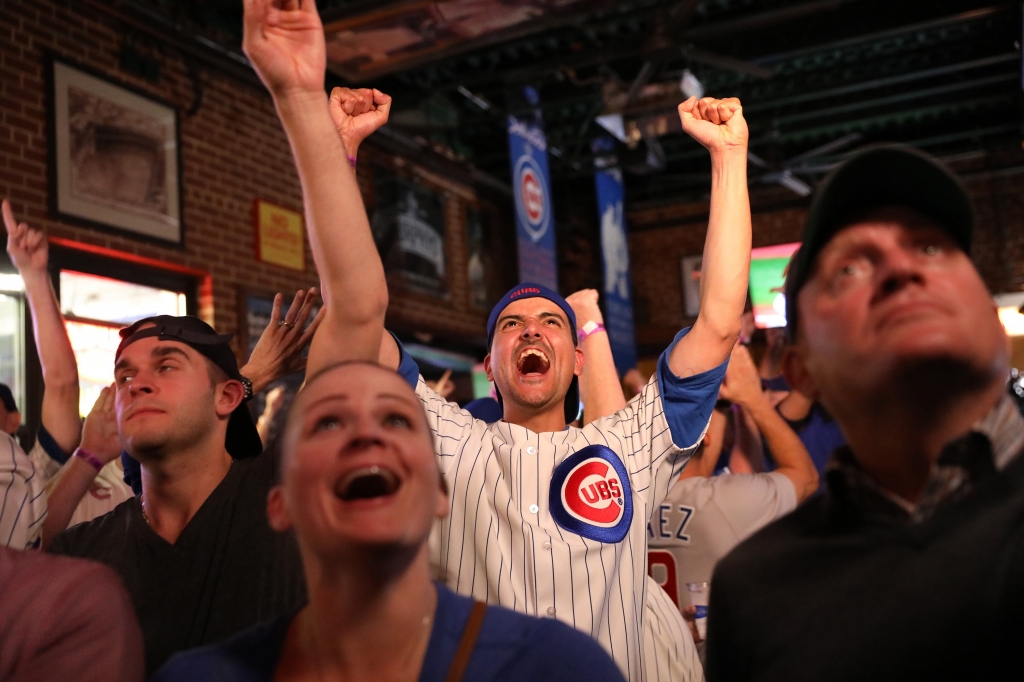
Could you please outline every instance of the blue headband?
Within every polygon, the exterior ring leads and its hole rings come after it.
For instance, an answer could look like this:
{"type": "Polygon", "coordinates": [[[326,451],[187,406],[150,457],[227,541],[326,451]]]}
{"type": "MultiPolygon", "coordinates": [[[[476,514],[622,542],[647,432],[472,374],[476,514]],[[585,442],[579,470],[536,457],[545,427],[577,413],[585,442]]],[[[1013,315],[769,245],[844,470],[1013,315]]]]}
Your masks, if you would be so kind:
{"type": "Polygon", "coordinates": [[[489,316],[487,324],[488,351],[492,343],[496,324],[501,313],[514,301],[530,298],[540,297],[555,303],[567,316],[571,330],[574,343],[578,345],[576,327],[576,317],[572,308],[564,298],[556,292],[542,285],[525,282],[514,287],[504,295],[500,301],[494,306],[489,316]]]}

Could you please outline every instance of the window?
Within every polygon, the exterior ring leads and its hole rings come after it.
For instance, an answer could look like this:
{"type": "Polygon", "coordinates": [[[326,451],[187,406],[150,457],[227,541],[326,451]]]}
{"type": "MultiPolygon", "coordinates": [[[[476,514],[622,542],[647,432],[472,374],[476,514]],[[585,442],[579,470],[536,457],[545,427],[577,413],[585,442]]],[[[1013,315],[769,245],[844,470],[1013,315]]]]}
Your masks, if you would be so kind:
{"type": "MultiPolygon", "coordinates": [[[[25,402],[24,383],[25,354],[24,349],[24,302],[21,295],[7,289],[21,288],[20,276],[12,275],[18,282],[0,282],[0,382],[10,387],[16,404],[23,411],[25,402]]],[[[4,278],[10,278],[11,275],[0,275],[4,278]]]]}
{"type": "Polygon", "coordinates": [[[142,318],[158,315],[186,315],[186,298],[185,293],[68,270],[61,270],[59,284],[61,310],[66,320],[66,328],[77,360],[81,390],[80,399],[80,410],[83,415],[88,413],[103,387],[113,382],[114,355],[120,341],[119,330],[142,318]]]}

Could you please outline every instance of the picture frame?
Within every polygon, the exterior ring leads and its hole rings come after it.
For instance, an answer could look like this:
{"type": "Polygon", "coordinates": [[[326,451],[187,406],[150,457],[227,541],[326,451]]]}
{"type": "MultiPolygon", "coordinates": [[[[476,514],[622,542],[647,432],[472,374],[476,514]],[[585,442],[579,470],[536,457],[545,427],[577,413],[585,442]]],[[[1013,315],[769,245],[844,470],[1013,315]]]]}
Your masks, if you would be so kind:
{"type": "Polygon", "coordinates": [[[305,251],[305,232],[303,215],[258,197],[253,199],[253,215],[255,258],[258,262],[266,263],[299,272],[306,272],[305,251]]]}
{"type": "Polygon", "coordinates": [[[50,150],[50,211],[56,218],[167,245],[184,246],[184,229],[180,124],[176,107],[139,90],[112,80],[106,76],[51,55],[48,59],[50,150]]]}

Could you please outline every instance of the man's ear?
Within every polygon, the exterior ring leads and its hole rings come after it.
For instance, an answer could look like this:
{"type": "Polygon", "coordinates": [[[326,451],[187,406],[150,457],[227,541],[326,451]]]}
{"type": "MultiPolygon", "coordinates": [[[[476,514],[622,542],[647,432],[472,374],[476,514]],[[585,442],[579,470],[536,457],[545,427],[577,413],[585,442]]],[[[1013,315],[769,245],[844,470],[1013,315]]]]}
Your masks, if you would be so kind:
{"type": "Polygon", "coordinates": [[[803,349],[799,343],[787,346],[783,353],[781,363],[784,377],[793,389],[812,400],[816,400],[818,396],[818,390],[809,373],[803,355],[803,349]]]}
{"type": "Polygon", "coordinates": [[[492,382],[494,381],[492,369],[491,364],[491,356],[489,352],[485,357],[483,363],[484,368],[488,381],[492,382]]]}
{"type": "Polygon", "coordinates": [[[219,417],[228,417],[242,402],[244,398],[244,388],[240,381],[231,379],[220,385],[219,391],[216,404],[216,410],[219,417]]]}
{"type": "Polygon", "coordinates": [[[268,494],[267,509],[267,515],[269,524],[272,529],[278,532],[285,532],[291,528],[292,524],[285,505],[283,491],[280,485],[272,487],[268,494]]]}
{"type": "Polygon", "coordinates": [[[582,349],[577,346],[575,349],[574,376],[582,376],[583,369],[585,361],[585,355],[582,349]]]}

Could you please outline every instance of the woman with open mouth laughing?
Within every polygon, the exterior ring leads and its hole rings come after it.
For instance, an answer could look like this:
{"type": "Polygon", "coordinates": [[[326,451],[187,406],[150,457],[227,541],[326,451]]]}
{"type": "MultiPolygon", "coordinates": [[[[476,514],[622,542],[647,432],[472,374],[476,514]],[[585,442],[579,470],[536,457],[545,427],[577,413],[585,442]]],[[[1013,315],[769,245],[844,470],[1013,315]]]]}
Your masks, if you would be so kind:
{"type": "Polygon", "coordinates": [[[537,619],[460,596],[431,580],[426,543],[433,523],[448,513],[449,503],[432,444],[431,433],[419,399],[400,374],[373,363],[359,361],[336,364],[311,377],[293,404],[281,442],[281,480],[268,497],[268,519],[274,530],[297,534],[310,602],[293,615],[277,619],[220,644],[176,655],[153,679],[161,682],[205,680],[257,682],[312,680],[380,681],[385,680],[548,680],[596,682],[622,680],[618,667],[594,640],[555,619],[537,619]]]}

